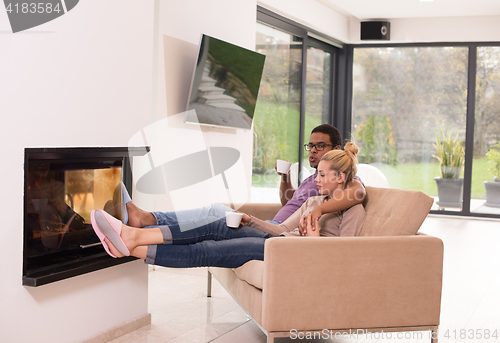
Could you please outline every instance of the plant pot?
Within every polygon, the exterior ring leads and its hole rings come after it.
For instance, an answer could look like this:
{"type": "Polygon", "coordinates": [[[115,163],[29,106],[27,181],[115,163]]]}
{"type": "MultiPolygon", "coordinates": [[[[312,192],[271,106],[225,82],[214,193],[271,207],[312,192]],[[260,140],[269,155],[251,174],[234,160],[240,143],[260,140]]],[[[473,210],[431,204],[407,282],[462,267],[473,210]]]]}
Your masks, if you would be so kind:
{"type": "Polygon", "coordinates": [[[500,182],[496,181],[484,181],[483,183],[485,186],[486,195],[486,199],[485,206],[494,207],[500,208],[500,182]]]}
{"type": "Polygon", "coordinates": [[[437,205],[441,207],[453,207],[462,208],[463,196],[463,178],[455,179],[445,179],[438,177],[433,178],[435,179],[437,185],[439,201],[437,201],[437,205]]]}

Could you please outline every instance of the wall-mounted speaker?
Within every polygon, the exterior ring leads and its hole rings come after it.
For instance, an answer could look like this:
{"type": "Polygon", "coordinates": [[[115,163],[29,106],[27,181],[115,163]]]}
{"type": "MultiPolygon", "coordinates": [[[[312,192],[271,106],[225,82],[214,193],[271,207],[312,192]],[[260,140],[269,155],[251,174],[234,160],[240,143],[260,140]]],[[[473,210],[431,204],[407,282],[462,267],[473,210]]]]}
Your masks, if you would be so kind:
{"type": "Polygon", "coordinates": [[[364,22],[361,22],[361,40],[390,40],[390,22],[386,21],[368,21],[364,22]]]}

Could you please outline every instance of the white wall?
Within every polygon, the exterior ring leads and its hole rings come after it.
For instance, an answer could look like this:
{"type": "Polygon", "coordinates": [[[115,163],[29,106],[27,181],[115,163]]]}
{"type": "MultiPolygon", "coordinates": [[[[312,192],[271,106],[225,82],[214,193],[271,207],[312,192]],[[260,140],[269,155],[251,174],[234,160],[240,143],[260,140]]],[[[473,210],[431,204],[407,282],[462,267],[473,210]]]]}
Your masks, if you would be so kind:
{"type": "Polygon", "coordinates": [[[258,4],[263,7],[301,24],[330,36],[343,42],[349,42],[350,36],[350,17],[340,13],[323,4],[324,0],[258,0],[258,4]]]}
{"type": "MultiPolygon", "coordinates": [[[[430,42],[462,42],[477,41],[481,42],[492,41],[500,41],[500,16],[495,16],[470,17],[422,18],[411,18],[389,19],[391,23],[391,43],[430,42]]],[[[346,43],[357,44],[362,43],[373,44],[378,41],[360,41],[360,20],[343,12],[342,13],[325,4],[328,0],[258,0],[258,4],[290,19],[305,25],[346,43]]],[[[386,18],[374,18],[374,20],[386,20],[386,18]]]]}
{"type": "Polygon", "coordinates": [[[147,314],[147,267],[140,260],[35,288],[22,287],[23,219],[23,168],[25,147],[72,146],[125,146],[137,127],[149,124],[151,120],[153,22],[153,2],[138,0],[83,0],[66,15],[28,31],[12,34],[4,6],[0,7],[0,101],[2,162],[0,212],[2,223],[0,238],[3,247],[0,251],[0,342],[77,342],[115,326],[147,314]]]}
{"type": "MultiPolygon", "coordinates": [[[[187,100],[201,35],[205,34],[253,50],[255,46],[256,4],[255,0],[236,1],[230,0],[216,0],[208,1],[200,0],[178,1],[160,0],[158,9],[157,70],[155,74],[157,81],[156,121],[152,126],[137,133],[140,143],[144,132],[148,146],[152,146],[153,166],[149,166],[150,160],[144,159],[146,170],[183,156],[211,147],[231,147],[240,151],[241,157],[237,164],[226,173],[230,189],[230,198],[226,192],[220,175],[206,182],[196,184],[189,188],[159,196],[152,202],[149,195],[136,192],[138,201],[141,207],[151,210],[174,210],[205,205],[214,202],[229,202],[242,203],[249,200],[251,179],[253,130],[202,127],[184,123],[184,113],[187,107],[187,100]]],[[[134,171],[136,179],[142,174],[134,171]]]]}
{"type": "MultiPolygon", "coordinates": [[[[2,184],[5,196],[0,200],[0,212],[3,222],[0,238],[4,244],[0,257],[2,274],[0,298],[0,341],[19,342],[78,342],[110,328],[147,314],[147,268],[141,261],[125,264],[36,288],[22,287],[23,197],[23,151],[27,147],[76,146],[126,146],[132,136],[142,129],[166,118],[175,118],[184,108],[200,35],[204,33],[253,50],[255,42],[256,0],[237,1],[166,1],[146,2],[135,0],[81,1],[70,13],[53,21],[21,33],[12,34],[5,11],[0,10],[0,107],[2,123],[2,184]]],[[[242,155],[238,171],[232,175],[230,182],[239,183],[249,189],[251,174],[252,131],[204,128],[198,130],[187,128],[188,135],[180,135],[175,146],[162,146],[165,152],[175,149],[180,151],[201,135],[206,146],[230,146],[239,149],[242,155]],[[243,179],[234,176],[244,175],[243,179]]],[[[174,125],[184,126],[181,120],[174,125]]]]}
{"type": "MultiPolygon", "coordinates": [[[[391,43],[435,42],[475,42],[500,41],[500,16],[484,16],[482,17],[457,17],[435,18],[419,18],[391,19],[391,43]]],[[[350,26],[350,43],[374,43],[369,41],[360,41],[360,21],[351,17],[350,26]]]]}

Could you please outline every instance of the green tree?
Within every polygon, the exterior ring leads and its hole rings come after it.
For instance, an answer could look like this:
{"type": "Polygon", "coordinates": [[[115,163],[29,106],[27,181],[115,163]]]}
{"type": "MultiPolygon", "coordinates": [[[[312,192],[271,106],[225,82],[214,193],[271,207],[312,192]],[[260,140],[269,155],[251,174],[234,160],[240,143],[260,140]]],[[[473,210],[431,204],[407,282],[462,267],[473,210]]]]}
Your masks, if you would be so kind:
{"type": "Polygon", "coordinates": [[[365,123],[370,115],[383,113],[389,116],[401,161],[411,159],[429,162],[432,158],[431,149],[436,133],[444,129],[461,130],[465,129],[467,72],[467,48],[427,48],[360,48],[355,50],[353,89],[353,132],[359,128],[359,123],[365,123]]]}
{"type": "Polygon", "coordinates": [[[500,139],[500,47],[479,47],[477,53],[476,94],[475,124],[474,127],[474,156],[484,156],[490,147],[489,144],[490,141],[498,142],[500,139]]]}
{"type": "Polygon", "coordinates": [[[378,115],[380,116],[371,115],[365,124],[361,124],[355,135],[355,140],[360,149],[358,156],[359,162],[366,163],[381,162],[393,165],[396,165],[398,161],[397,154],[397,147],[394,138],[390,121],[387,115],[378,115]]]}

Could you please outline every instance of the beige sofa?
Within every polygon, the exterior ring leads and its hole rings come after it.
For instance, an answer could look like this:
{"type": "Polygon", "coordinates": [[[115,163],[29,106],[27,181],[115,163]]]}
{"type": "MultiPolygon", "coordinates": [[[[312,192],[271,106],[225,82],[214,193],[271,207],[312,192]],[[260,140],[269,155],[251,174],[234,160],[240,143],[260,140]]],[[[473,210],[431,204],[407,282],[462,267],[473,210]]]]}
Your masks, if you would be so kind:
{"type": "MultiPolygon", "coordinates": [[[[301,237],[271,238],[266,241],[264,261],[250,261],[237,269],[209,268],[208,297],[210,293],[212,274],[218,280],[267,335],[267,343],[274,342],[275,337],[305,338],[309,337],[322,338],[348,337],[352,338],[375,337],[374,333],[396,336],[396,331],[428,331],[418,333],[436,343],[439,324],[442,282],[443,244],[439,238],[416,233],[430,210],[433,200],[422,192],[368,187],[364,204],[367,215],[359,237],[301,237]],[[365,332],[368,336],[359,336],[365,332]]],[[[279,208],[278,204],[249,204],[242,206],[241,211],[263,219],[271,219],[279,208]]]]}

